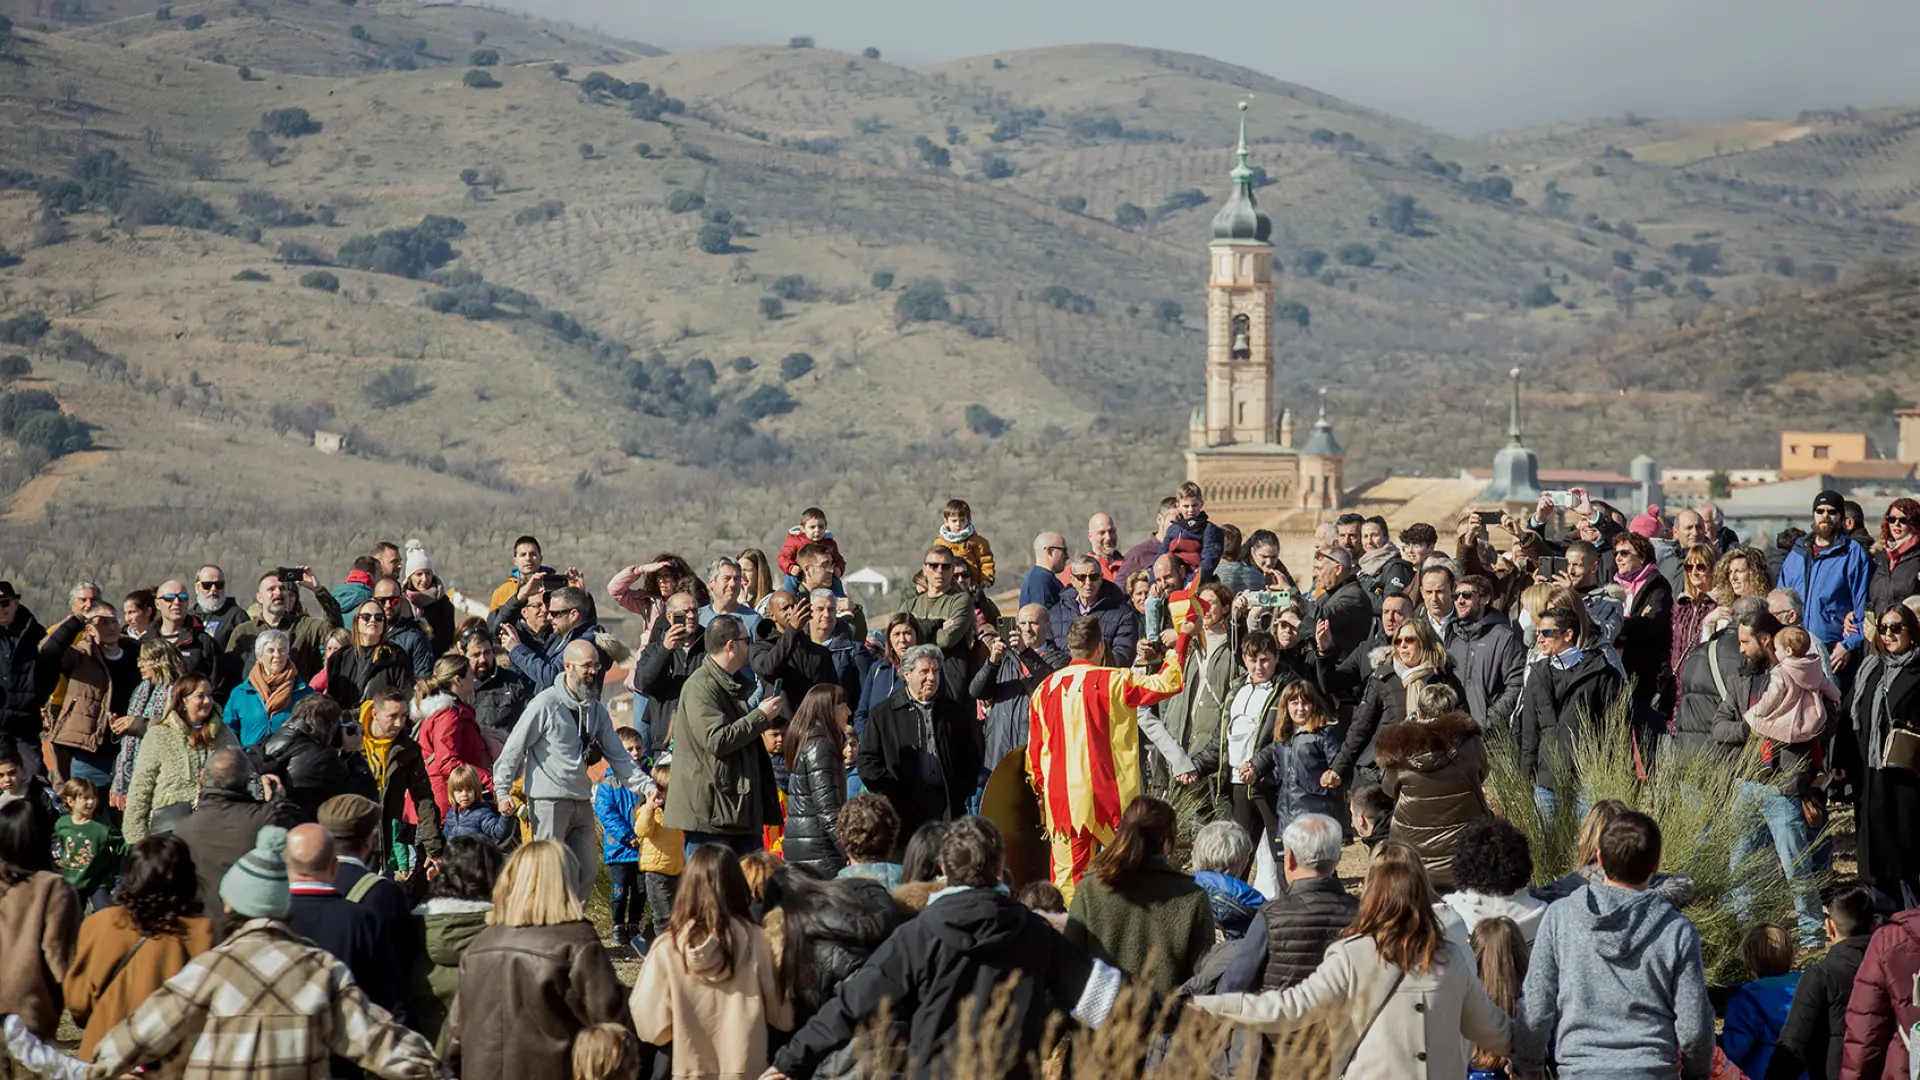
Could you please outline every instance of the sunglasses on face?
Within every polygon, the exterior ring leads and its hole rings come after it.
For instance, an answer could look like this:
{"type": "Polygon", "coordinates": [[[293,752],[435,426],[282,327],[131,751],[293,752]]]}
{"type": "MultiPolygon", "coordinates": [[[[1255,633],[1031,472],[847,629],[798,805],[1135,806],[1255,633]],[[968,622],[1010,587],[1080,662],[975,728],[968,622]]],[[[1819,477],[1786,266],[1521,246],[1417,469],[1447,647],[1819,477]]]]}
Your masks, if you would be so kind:
{"type": "Polygon", "coordinates": [[[1395,644],[1400,645],[1411,644],[1415,645],[1419,644],[1419,638],[1415,636],[1403,636],[1395,639],[1395,644]]]}
{"type": "Polygon", "coordinates": [[[1563,632],[1556,628],[1540,628],[1537,632],[1537,636],[1544,639],[1550,639],[1558,637],[1563,632]]]}
{"type": "Polygon", "coordinates": [[[224,580],[216,580],[214,581],[200,581],[196,583],[199,588],[204,591],[216,591],[224,588],[225,584],[224,580]]]}
{"type": "Polygon", "coordinates": [[[1895,524],[1904,525],[1908,524],[1910,519],[1905,516],[1888,515],[1886,519],[1889,524],[1895,524]]]}
{"type": "Polygon", "coordinates": [[[5,597],[0,597],[0,608],[6,608],[11,607],[18,602],[13,598],[5,597]]]}
{"type": "Polygon", "coordinates": [[[156,600],[164,602],[183,602],[190,598],[187,593],[168,593],[157,595],[156,600]]]}
{"type": "Polygon", "coordinates": [[[1477,594],[1472,590],[1460,590],[1452,594],[1455,600],[1471,600],[1475,598],[1477,594]]]}
{"type": "Polygon", "coordinates": [[[1903,635],[1908,632],[1904,624],[1899,622],[1891,622],[1879,624],[1879,632],[1882,636],[1897,635],[1903,635]]]}
{"type": "Polygon", "coordinates": [[[1101,575],[1097,573],[1088,575],[1076,574],[1072,575],[1073,580],[1083,582],[1095,582],[1101,580],[1101,575]]]}
{"type": "Polygon", "coordinates": [[[357,615],[358,621],[365,623],[384,623],[386,620],[386,615],[378,613],[362,613],[357,615]]]}
{"type": "Polygon", "coordinates": [[[576,609],[548,609],[549,618],[557,619],[572,613],[576,609]]]}
{"type": "Polygon", "coordinates": [[[938,572],[945,572],[952,569],[952,564],[945,562],[927,562],[923,564],[926,569],[938,572]]]}
{"type": "Polygon", "coordinates": [[[1689,572],[1707,572],[1711,569],[1707,564],[1691,562],[1684,564],[1684,569],[1689,572]]]}

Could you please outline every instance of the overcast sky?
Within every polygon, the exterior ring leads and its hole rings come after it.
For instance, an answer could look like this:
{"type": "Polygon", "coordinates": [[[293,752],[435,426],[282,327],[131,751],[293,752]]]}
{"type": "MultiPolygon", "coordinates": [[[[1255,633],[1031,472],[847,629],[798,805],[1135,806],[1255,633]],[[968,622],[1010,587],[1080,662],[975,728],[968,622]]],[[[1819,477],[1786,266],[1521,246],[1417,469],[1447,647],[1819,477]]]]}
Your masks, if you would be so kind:
{"type": "Polygon", "coordinates": [[[625,0],[506,0],[509,6],[571,21],[675,51],[813,35],[821,46],[853,51],[876,45],[890,61],[916,65],[1026,47],[1105,41],[1195,52],[1239,64],[1460,135],[1625,112],[1703,120],[1791,115],[1804,108],[1920,103],[1920,67],[1911,62],[1920,34],[1920,0],[1318,0],[939,0],[732,0],[680,3],[625,0]]]}

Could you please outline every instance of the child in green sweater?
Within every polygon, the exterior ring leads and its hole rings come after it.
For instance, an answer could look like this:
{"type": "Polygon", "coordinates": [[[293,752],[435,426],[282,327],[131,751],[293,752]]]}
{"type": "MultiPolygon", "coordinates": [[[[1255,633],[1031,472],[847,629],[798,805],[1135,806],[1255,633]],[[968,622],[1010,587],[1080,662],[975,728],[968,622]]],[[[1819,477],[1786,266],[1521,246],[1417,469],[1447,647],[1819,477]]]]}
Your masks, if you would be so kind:
{"type": "Polygon", "coordinates": [[[112,904],[111,895],[117,867],[113,829],[94,817],[99,805],[99,790],[91,780],[73,777],[62,784],[60,792],[69,812],[57,820],[54,829],[53,853],[55,865],[82,898],[89,900],[89,911],[99,911],[112,904]]]}

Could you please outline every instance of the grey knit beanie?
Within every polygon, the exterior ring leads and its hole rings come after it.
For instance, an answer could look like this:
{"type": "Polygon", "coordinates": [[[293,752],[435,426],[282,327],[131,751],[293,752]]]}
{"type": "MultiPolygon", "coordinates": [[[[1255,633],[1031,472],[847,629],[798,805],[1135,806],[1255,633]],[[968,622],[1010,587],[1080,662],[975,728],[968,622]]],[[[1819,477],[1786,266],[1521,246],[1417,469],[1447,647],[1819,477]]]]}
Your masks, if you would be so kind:
{"type": "Polygon", "coordinates": [[[236,914],[246,918],[286,919],[290,911],[290,893],[283,854],[287,838],[287,829],[269,825],[259,829],[254,848],[238,860],[222,877],[218,895],[236,914]]]}

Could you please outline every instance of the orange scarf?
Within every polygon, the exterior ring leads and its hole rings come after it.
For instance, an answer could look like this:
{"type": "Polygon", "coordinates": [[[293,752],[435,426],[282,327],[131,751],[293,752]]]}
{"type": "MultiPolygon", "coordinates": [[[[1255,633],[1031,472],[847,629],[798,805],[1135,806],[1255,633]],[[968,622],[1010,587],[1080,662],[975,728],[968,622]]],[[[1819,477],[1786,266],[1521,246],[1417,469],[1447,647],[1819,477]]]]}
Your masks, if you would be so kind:
{"type": "Polygon", "coordinates": [[[270,678],[266,676],[260,664],[255,663],[249,676],[249,683],[262,698],[267,716],[271,717],[285,711],[290,707],[295,674],[294,666],[289,662],[276,677],[270,678]]]}

